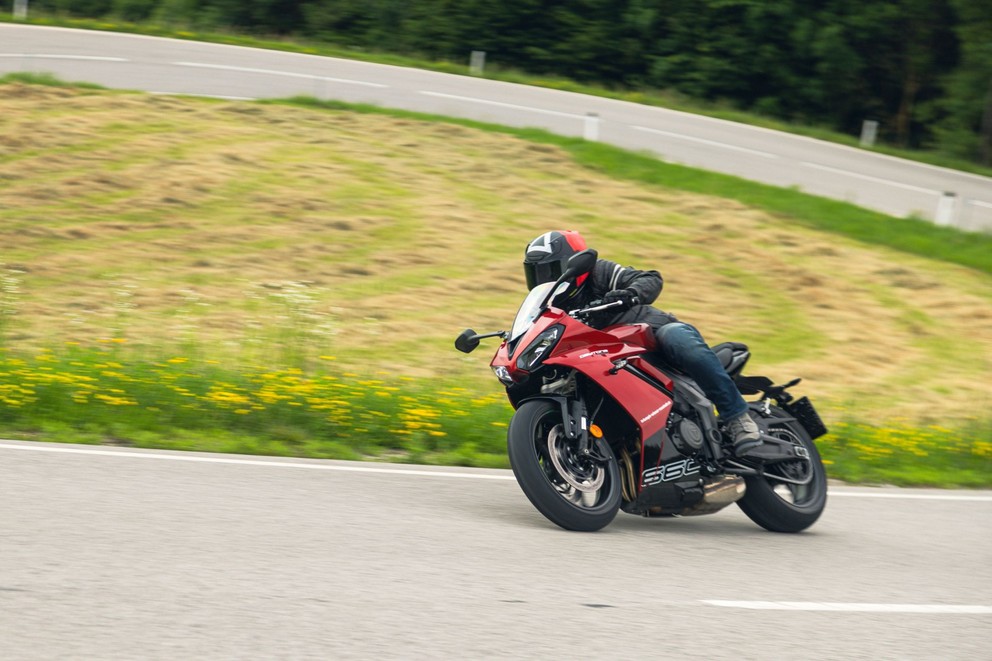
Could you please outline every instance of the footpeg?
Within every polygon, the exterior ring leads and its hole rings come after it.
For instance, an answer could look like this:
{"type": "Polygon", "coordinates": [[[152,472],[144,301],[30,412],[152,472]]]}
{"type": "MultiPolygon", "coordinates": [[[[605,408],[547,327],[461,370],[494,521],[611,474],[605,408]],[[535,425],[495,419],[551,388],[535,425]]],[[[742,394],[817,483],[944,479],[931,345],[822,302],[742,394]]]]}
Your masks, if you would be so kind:
{"type": "Polygon", "coordinates": [[[806,448],[761,432],[762,444],[748,452],[743,458],[768,463],[772,463],[784,461],[793,461],[798,459],[809,460],[809,453],[806,448]]]}

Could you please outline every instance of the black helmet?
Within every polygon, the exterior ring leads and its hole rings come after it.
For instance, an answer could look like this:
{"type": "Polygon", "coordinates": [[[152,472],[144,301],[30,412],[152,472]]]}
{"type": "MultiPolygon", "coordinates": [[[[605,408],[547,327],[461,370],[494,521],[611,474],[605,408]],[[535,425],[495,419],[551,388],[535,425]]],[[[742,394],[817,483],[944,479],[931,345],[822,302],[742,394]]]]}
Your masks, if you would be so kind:
{"type": "MultiPolygon", "coordinates": [[[[579,232],[566,230],[546,232],[529,243],[525,252],[524,268],[528,289],[532,289],[539,284],[557,281],[565,269],[568,261],[571,256],[587,248],[586,242],[579,232]]],[[[582,274],[576,281],[576,291],[585,281],[589,274],[582,274]]]]}

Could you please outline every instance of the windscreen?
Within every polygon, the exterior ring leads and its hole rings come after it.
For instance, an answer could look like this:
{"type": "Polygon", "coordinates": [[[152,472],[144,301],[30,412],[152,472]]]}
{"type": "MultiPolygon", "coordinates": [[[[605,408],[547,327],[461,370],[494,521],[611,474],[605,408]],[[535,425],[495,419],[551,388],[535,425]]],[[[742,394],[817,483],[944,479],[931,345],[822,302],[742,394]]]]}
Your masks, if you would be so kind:
{"type": "MultiPolygon", "coordinates": [[[[542,311],[542,306],[555,282],[546,282],[535,287],[531,290],[523,302],[517,314],[512,327],[509,341],[514,342],[528,330],[542,311]]],[[[559,284],[558,293],[564,291],[570,286],[567,282],[559,284]]]]}

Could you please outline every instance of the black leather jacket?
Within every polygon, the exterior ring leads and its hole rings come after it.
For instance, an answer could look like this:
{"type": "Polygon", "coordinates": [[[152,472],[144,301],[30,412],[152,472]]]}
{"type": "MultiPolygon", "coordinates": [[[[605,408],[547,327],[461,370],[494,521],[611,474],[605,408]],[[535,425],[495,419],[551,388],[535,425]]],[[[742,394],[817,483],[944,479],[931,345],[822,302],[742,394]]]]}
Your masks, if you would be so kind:
{"type": "Polygon", "coordinates": [[[651,305],[658,297],[663,287],[663,279],[659,272],[654,270],[642,271],[629,267],[624,267],[610,260],[599,259],[589,277],[571,299],[566,302],[556,301],[556,305],[562,305],[566,311],[588,306],[592,302],[603,298],[606,293],[615,290],[630,289],[636,292],[640,304],[626,311],[612,315],[601,315],[591,321],[590,325],[599,328],[617,324],[647,323],[656,328],[678,320],[675,316],[657,309],[651,305]]]}

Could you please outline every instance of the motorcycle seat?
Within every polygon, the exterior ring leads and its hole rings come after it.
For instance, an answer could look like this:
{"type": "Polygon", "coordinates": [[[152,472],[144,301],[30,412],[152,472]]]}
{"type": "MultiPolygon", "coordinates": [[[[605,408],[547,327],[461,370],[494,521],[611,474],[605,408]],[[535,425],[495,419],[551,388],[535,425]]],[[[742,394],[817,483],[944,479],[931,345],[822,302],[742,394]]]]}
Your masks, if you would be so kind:
{"type": "Polygon", "coordinates": [[[746,344],[735,342],[726,342],[713,346],[712,349],[727,372],[731,372],[743,365],[746,361],[750,354],[746,344]]]}
{"type": "Polygon", "coordinates": [[[649,351],[654,351],[657,347],[657,342],[652,328],[649,324],[643,323],[631,324],[617,325],[609,327],[604,330],[626,344],[642,347],[649,351]]]}

